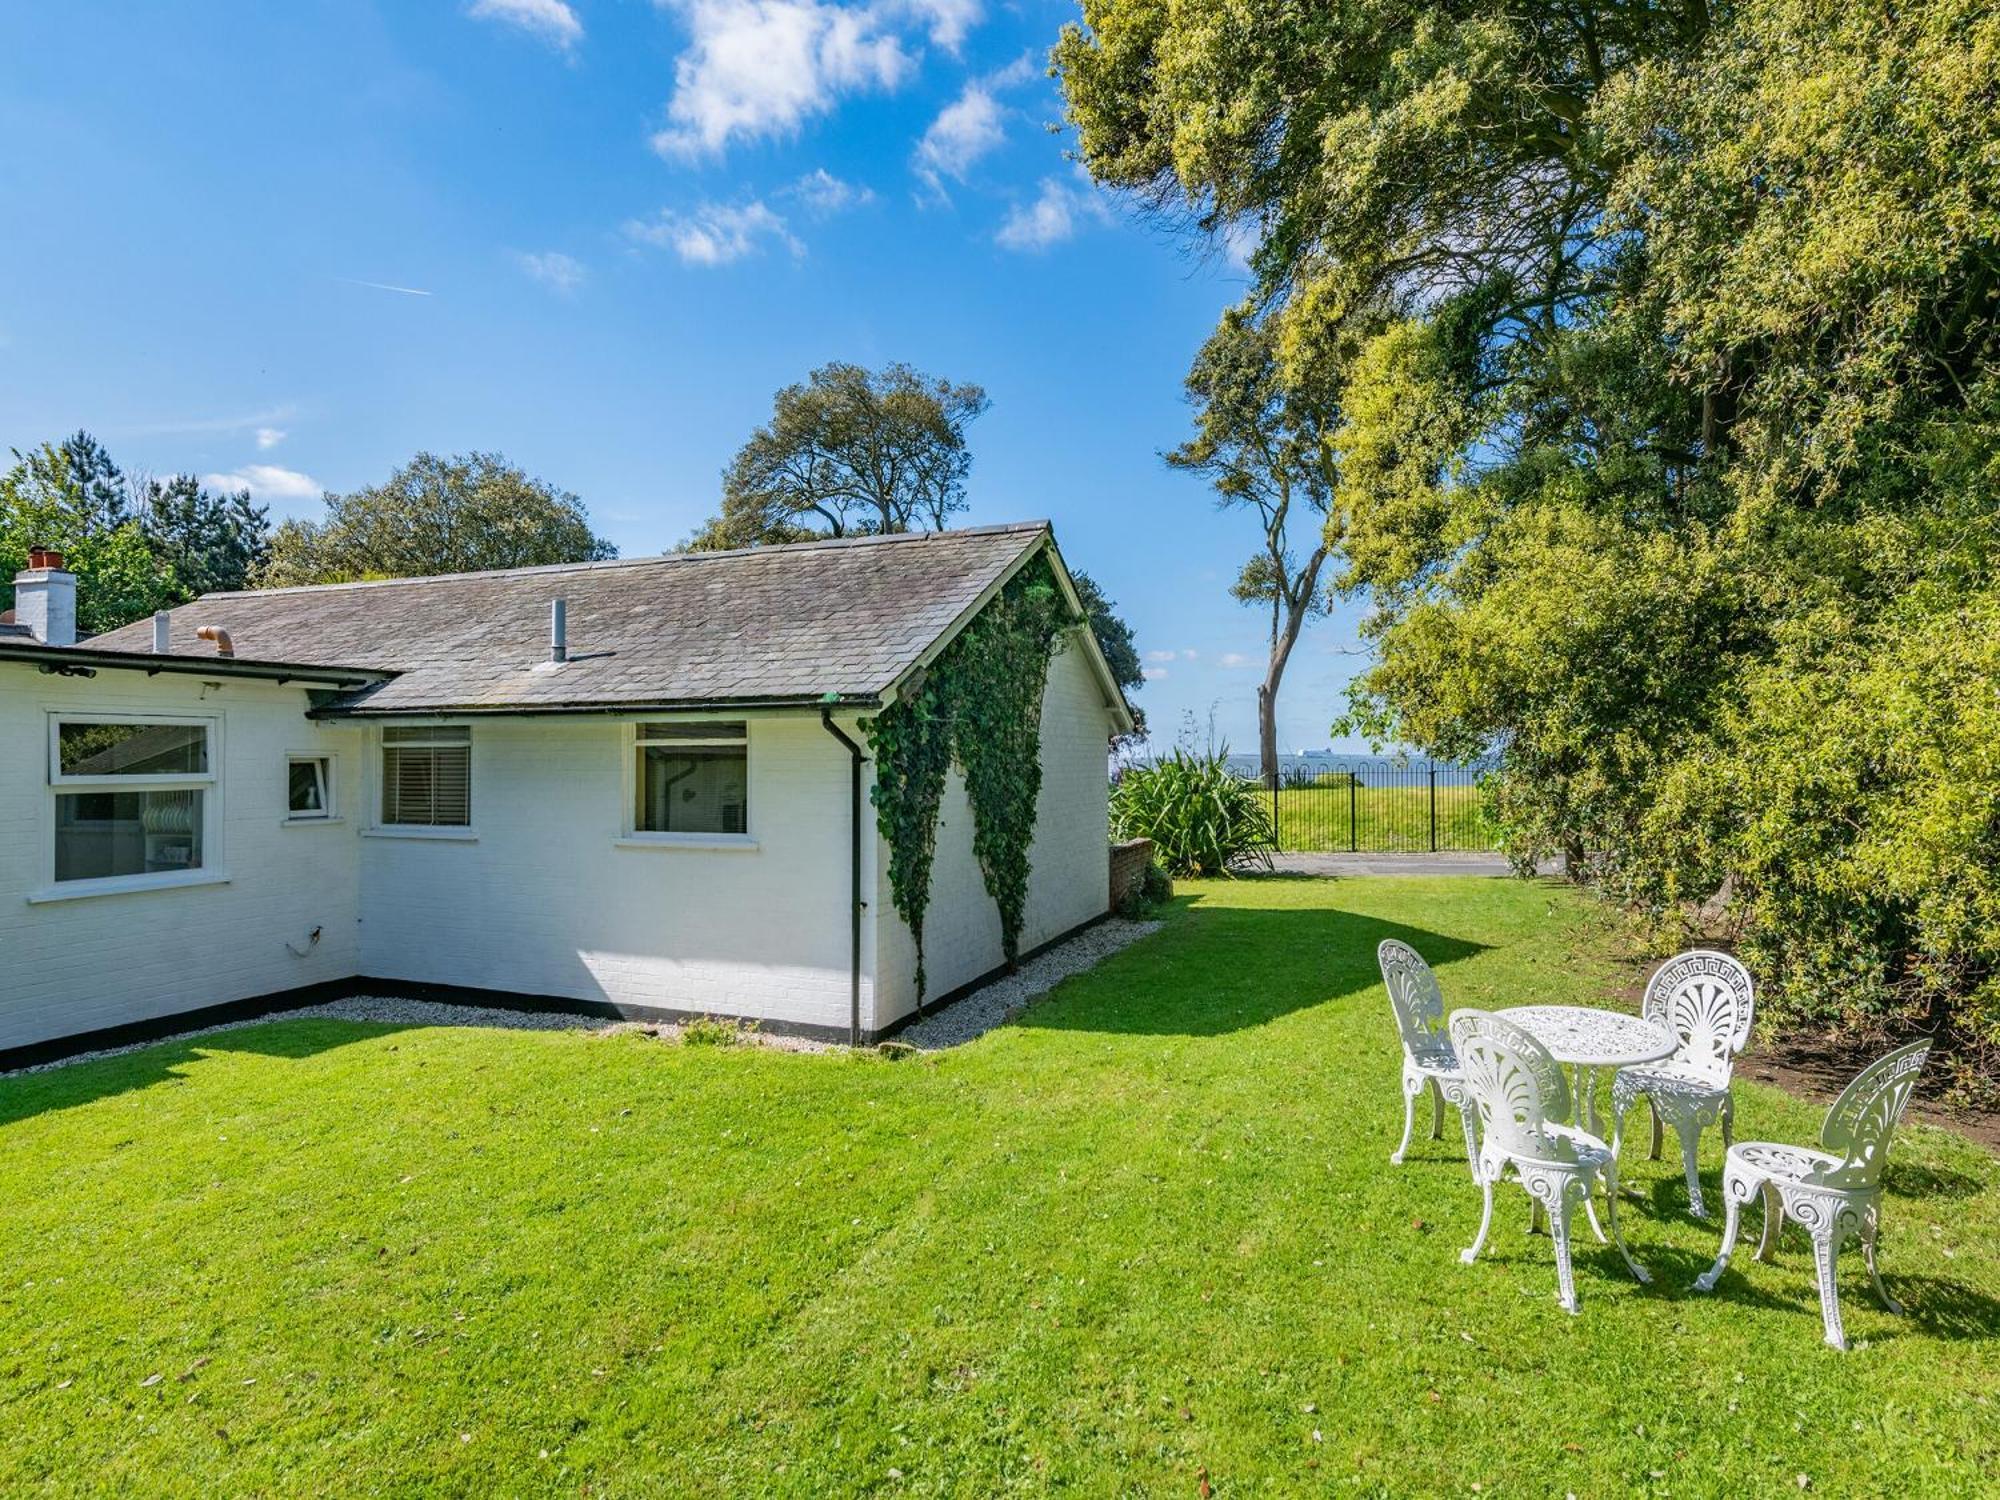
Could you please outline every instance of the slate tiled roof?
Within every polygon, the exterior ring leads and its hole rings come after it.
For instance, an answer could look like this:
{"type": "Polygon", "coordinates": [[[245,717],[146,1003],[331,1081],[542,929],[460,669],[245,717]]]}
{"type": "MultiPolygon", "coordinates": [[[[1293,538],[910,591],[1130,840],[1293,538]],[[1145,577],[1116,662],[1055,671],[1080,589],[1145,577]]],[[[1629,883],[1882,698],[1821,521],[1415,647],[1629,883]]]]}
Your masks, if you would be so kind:
{"type": "MultiPolygon", "coordinates": [[[[1009,526],[390,581],[208,595],[172,611],[171,654],[214,658],[214,648],[194,635],[203,624],[228,629],[238,658],[388,670],[400,675],[343,699],[342,712],[391,713],[799,702],[833,694],[867,700],[890,686],[1023,557],[1050,537],[1045,522],[1009,526]],[[569,662],[548,668],[550,602],[566,599],[569,662]]],[[[150,619],[89,640],[88,647],[151,654],[150,619]]]]}

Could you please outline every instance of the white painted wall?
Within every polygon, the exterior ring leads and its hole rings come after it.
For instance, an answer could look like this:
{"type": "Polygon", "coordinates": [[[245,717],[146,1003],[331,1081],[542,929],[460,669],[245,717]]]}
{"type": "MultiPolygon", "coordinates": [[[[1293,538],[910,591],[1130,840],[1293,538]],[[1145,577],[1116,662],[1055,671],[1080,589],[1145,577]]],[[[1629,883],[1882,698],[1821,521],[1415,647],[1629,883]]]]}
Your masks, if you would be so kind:
{"type": "Polygon", "coordinates": [[[231,679],[205,690],[200,678],[102,670],[91,679],[40,675],[31,664],[0,663],[0,1049],[352,975],[357,959],[356,842],[351,823],[310,825],[286,823],[286,752],[311,751],[335,755],[337,808],[352,811],[360,772],[355,730],[315,725],[303,717],[308,702],[302,687],[231,679]],[[219,776],[206,795],[214,801],[204,868],[227,882],[51,901],[30,899],[61,889],[53,885],[54,803],[49,784],[49,715],[56,712],[215,716],[219,776]],[[323,933],[317,946],[306,942],[314,926],[323,933]]]}
{"type": "MultiPolygon", "coordinates": [[[[1072,646],[1054,657],[1044,695],[1041,727],[1043,771],[1021,948],[1024,953],[1104,913],[1108,907],[1108,803],[1107,740],[1114,727],[1100,687],[1082,649],[1072,646]]],[[[997,967],[1003,960],[999,918],[972,849],[972,810],[959,772],[954,767],[945,788],[925,931],[926,999],[937,997],[997,967]]],[[[875,915],[877,964],[869,1028],[877,1031],[915,1010],[915,942],[894,906],[887,879],[887,850],[877,838],[875,915]]]]}
{"type": "Polygon", "coordinates": [[[472,841],[395,836],[373,829],[361,838],[361,972],[373,978],[443,983],[663,1009],[746,1016],[846,1030],[849,1019],[849,758],[813,714],[749,718],[749,836],[755,847],[636,846],[628,840],[630,727],[602,719],[481,719],[472,722],[472,841]]]}
{"type": "MultiPolygon", "coordinates": [[[[303,689],[234,679],[205,691],[199,678],[106,671],[89,680],[55,677],[0,663],[0,1049],[356,975],[774,1020],[844,1031],[849,1023],[849,757],[813,715],[750,716],[750,848],[635,846],[628,838],[630,726],[597,718],[473,720],[471,838],[409,838],[378,829],[379,728],[308,721],[303,689]],[[51,885],[54,809],[47,778],[50,713],[215,714],[219,749],[208,869],[226,882],[38,901],[51,885]],[[286,753],[334,754],[338,821],[290,825],[285,816],[286,753]]],[[[1107,905],[1106,707],[1082,651],[1070,649],[1053,661],[1043,709],[1043,775],[1023,949],[1032,948],[1103,913],[1107,905]]],[[[999,921],[971,851],[971,810],[955,773],[945,799],[928,928],[929,995],[940,995],[1001,963],[999,921]]],[[[865,799],[862,1026],[877,1031],[914,1009],[914,949],[886,889],[886,854],[865,799]]]]}

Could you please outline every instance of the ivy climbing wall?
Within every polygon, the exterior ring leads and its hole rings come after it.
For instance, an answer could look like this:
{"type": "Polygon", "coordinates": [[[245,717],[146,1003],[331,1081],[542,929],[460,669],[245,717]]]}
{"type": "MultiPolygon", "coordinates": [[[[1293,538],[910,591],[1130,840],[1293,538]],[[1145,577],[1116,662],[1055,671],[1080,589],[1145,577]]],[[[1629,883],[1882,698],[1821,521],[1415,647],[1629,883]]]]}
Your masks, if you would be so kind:
{"type": "MultiPolygon", "coordinates": [[[[1100,687],[1080,647],[1059,648],[1049,664],[1041,702],[1040,771],[1020,941],[1023,953],[1103,914],[1108,902],[1107,736],[1111,727],[1100,687]]],[[[961,771],[954,765],[946,774],[940,799],[926,918],[926,995],[935,998],[1002,965],[1004,958],[999,914],[974,850],[972,810],[961,771]]],[[[874,972],[868,1030],[880,1030],[916,1008],[915,947],[907,924],[897,912],[887,873],[888,850],[878,834],[874,862],[874,972]]]]}

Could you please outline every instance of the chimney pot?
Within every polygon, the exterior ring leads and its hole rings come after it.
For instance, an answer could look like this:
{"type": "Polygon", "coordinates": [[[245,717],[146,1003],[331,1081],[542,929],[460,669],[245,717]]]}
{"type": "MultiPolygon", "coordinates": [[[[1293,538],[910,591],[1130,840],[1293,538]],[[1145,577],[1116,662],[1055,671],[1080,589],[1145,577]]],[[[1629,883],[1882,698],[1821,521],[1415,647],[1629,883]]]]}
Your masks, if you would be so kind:
{"type": "Polygon", "coordinates": [[[15,620],[28,628],[35,638],[48,645],[67,646],[76,644],[76,577],[63,569],[63,555],[55,549],[37,547],[30,549],[28,568],[15,575],[15,620]]]}

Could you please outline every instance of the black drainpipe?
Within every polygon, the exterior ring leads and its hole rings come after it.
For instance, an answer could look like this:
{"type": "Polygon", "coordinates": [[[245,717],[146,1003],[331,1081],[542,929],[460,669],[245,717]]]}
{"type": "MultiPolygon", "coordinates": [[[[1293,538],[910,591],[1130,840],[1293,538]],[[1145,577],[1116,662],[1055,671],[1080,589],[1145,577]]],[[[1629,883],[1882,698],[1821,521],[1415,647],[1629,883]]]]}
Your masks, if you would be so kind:
{"type": "Polygon", "coordinates": [[[822,705],[822,726],[850,752],[850,831],[851,835],[850,986],[850,1045],[860,1045],[861,989],[861,928],[864,905],[862,894],[863,801],[862,785],[865,757],[860,746],[833,722],[831,705],[822,705]]]}

